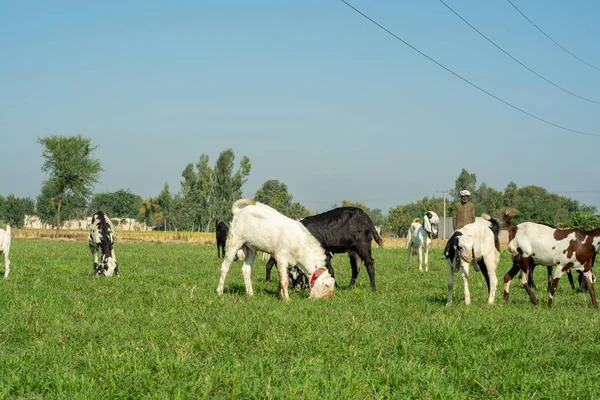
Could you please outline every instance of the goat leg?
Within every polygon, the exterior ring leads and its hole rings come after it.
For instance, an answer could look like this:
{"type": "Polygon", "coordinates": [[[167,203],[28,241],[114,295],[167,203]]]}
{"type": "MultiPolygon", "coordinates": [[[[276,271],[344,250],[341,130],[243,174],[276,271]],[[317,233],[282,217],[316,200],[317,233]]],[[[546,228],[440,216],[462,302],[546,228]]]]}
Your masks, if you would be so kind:
{"type": "Polygon", "coordinates": [[[584,273],[585,280],[587,284],[589,293],[590,293],[591,298],[593,306],[597,309],[598,307],[597,300],[596,300],[594,284],[590,278],[586,275],[584,273]]]}

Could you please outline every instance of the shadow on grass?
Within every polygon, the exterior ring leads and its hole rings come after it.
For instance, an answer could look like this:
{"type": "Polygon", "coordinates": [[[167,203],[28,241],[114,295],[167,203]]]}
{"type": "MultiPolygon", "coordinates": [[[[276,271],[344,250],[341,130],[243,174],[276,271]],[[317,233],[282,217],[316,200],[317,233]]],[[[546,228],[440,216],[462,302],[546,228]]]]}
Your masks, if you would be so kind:
{"type": "Polygon", "coordinates": [[[439,296],[430,296],[426,299],[428,303],[442,306],[445,306],[447,302],[447,297],[439,296]]]}
{"type": "Polygon", "coordinates": [[[246,294],[246,290],[245,285],[235,283],[231,283],[233,284],[229,284],[224,290],[224,293],[236,294],[240,295],[244,295],[246,294]]]}

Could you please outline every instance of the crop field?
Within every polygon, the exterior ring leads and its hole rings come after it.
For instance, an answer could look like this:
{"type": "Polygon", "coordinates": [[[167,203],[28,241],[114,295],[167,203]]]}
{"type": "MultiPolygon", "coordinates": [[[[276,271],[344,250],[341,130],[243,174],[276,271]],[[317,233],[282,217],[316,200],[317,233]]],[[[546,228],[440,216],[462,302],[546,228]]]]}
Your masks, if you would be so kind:
{"type": "MultiPolygon", "coordinates": [[[[500,282],[496,305],[487,305],[486,285],[481,274],[470,270],[471,307],[463,304],[462,279],[457,278],[453,305],[446,306],[447,271],[441,248],[430,251],[430,273],[419,273],[414,256],[410,272],[405,272],[405,249],[374,249],[378,290],[372,295],[364,267],[359,274],[356,288],[349,292],[350,269],[347,255],[336,255],[333,260],[339,287],[332,299],[309,300],[307,291],[292,291],[289,304],[279,299],[276,273],[274,282],[264,282],[264,261],[257,259],[252,272],[255,296],[246,298],[239,261],[233,264],[227,279],[225,295],[216,296],[220,263],[213,245],[117,242],[116,251],[121,277],[91,277],[92,259],[86,242],[15,238],[11,250],[11,275],[0,283],[0,398],[86,398],[90,399],[147,398],[306,398],[313,399],[446,398],[600,398],[600,311],[592,309],[589,294],[571,290],[566,278],[561,281],[552,310],[545,305],[545,268],[536,268],[538,306],[532,306],[525,291],[514,280],[509,305],[503,302],[500,282]]],[[[510,265],[508,253],[502,251],[499,282],[510,265]]]]}

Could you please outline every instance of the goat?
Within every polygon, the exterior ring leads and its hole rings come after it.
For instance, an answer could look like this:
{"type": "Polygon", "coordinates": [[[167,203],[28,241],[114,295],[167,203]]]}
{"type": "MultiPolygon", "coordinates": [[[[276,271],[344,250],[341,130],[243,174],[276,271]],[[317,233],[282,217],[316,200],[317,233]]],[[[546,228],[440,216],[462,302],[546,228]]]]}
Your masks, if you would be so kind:
{"type": "Polygon", "coordinates": [[[439,217],[432,211],[427,211],[423,218],[424,222],[423,226],[420,222],[421,218],[415,218],[409,228],[407,235],[407,255],[406,270],[409,270],[410,263],[411,249],[413,253],[418,249],[418,258],[419,270],[422,271],[422,264],[423,260],[422,255],[422,249],[425,248],[425,271],[428,272],[428,252],[433,236],[438,234],[437,226],[439,223],[439,217]]]}
{"type": "Polygon", "coordinates": [[[246,291],[250,297],[254,294],[251,282],[251,268],[258,250],[272,254],[278,265],[280,295],[285,301],[289,301],[288,284],[288,266],[298,266],[306,275],[310,276],[309,285],[311,289],[310,298],[321,298],[333,295],[335,288],[335,281],[325,266],[325,252],[319,243],[301,223],[285,216],[268,206],[250,199],[240,199],[235,202],[232,208],[233,218],[227,239],[227,247],[224,260],[221,266],[220,280],[216,291],[219,295],[223,294],[225,279],[231,264],[236,256],[244,261],[242,269],[246,291]]]}
{"type": "MultiPolygon", "coordinates": [[[[331,276],[336,277],[331,262],[331,254],[348,252],[352,273],[349,289],[354,287],[361,263],[365,263],[370,280],[371,289],[374,293],[376,289],[374,263],[371,253],[371,243],[373,239],[382,247],[383,242],[370,218],[365,211],[357,207],[340,207],[326,212],[305,218],[300,221],[319,242],[328,254],[326,264],[331,276]]],[[[270,260],[266,267],[266,279],[270,282],[270,271],[275,260],[270,260]]]]}
{"type": "Polygon", "coordinates": [[[218,256],[220,258],[225,258],[225,249],[227,236],[229,228],[223,221],[216,222],[216,241],[218,256]]]}
{"type": "Polygon", "coordinates": [[[93,255],[94,271],[96,275],[112,276],[114,272],[119,277],[119,270],[115,255],[114,248],[115,237],[114,232],[114,227],[107,213],[98,210],[92,217],[89,233],[89,248],[93,255]],[[98,251],[101,251],[102,255],[100,262],[98,262],[98,251]]]}
{"type": "Polygon", "coordinates": [[[499,261],[499,252],[500,248],[498,235],[500,228],[497,220],[483,213],[482,219],[477,219],[474,223],[468,224],[453,233],[446,245],[444,252],[445,256],[448,260],[448,295],[447,304],[451,304],[454,284],[454,274],[462,268],[462,275],[464,286],[465,305],[470,305],[470,293],[468,287],[469,264],[473,262],[473,266],[476,271],[482,270],[488,289],[488,303],[493,305],[498,282],[496,272],[499,261]]]}
{"type": "Polygon", "coordinates": [[[6,230],[0,229],[0,253],[4,253],[5,263],[5,269],[4,278],[7,279],[9,275],[10,269],[10,263],[9,256],[11,241],[11,228],[9,224],[6,224],[6,230]]]}
{"type": "Polygon", "coordinates": [[[523,273],[520,278],[521,284],[529,295],[534,306],[538,304],[537,298],[529,286],[527,279],[529,271],[534,264],[555,267],[554,276],[548,295],[548,307],[552,306],[553,298],[562,275],[572,269],[582,272],[588,288],[594,308],[598,308],[594,287],[595,278],[591,270],[593,266],[596,254],[600,247],[600,228],[589,231],[578,229],[556,229],[549,226],[530,222],[523,222],[513,227],[511,221],[512,217],[517,214],[517,210],[509,209],[504,213],[504,219],[509,232],[509,238],[508,249],[512,255],[513,265],[504,277],[504,299],[507,303],[509,299],[509,289],[511,280],[520,269],[523,273]]]}

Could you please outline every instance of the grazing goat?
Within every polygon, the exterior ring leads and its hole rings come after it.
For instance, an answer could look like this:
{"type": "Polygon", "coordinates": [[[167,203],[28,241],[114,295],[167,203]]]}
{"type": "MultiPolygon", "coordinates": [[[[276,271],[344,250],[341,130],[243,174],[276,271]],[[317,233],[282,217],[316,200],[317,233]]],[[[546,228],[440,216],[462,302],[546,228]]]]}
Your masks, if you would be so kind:
{"type": "Polygon", "coordinates": [[[223,258],[225,257],[225,253],[226,241],[229,228],[224,222],[220,221],[216,223],[216,241],[218,256],[223,258]]]}
{"type": "Polygon", "coordinates": [[[114,227],[108,215],[104,212],[98,210],[92,217],[89,233],[89,248],[93,255],[94,269],[95,274],[100,275],[111,276],[114,274],[119,275],[119,271],[115,256],[114,247],[115,238],[114,233],[114,227]],[[98,251],[101,251],[102,255],[100,262],[98,262],[98,251]]]}
{"type": "MultiPolygon", "coordinates": [[[[382,240],[369,216],[362,209],[355,207],[340,207],[323,213],[307,217],[300,221],[319,242],[327,253],[327,267],[332,277],[334,277],[334,271],[331,265],[331,254],[348,252],[352,270],[352,274],[349,289],[354,287],[361,263],[365,263],[370,280],[371,289],[374,293],[376,289],[374,263],[371,253],[371,243],[373,239],[377,242],[379,246],[383,246],[382,240]]],[[[270,270],[275,261],[271,259],[266,267],[266,279],[270,282],[270,270]]]]}
{"type": "Polygon", "coordinates": [[[454,284],[454,274],[462,270],[462,275],[464,286],[465,305],[470,305],[470,293],[468,287],[469,264],[473,262],[473,266],[476,271],[482,270],[488,289],[488,303],[493,305],[498,282],[496,272],[499,261],[499,251],[500,247],[498,235],[500,228],[497,220],[483,213],[482,219],[478,219],[473,223],[469,224],[454,232],[448,241],[444,252],[448,262],[448,295],[447,304],[451,304],[454,284]]]}
{"type": "Polygon", "coordinates": [[[533,265],[544,265],[550,267],[555,267],[554,276],[548,295],[548,304],[550,308],[561,276],[567,271],[574,269],[583,273],[591,298],[594,307],[598,308],[594,287],[595,278],[591,271],[596,254],[600,247],[600,228],[590,231],[579,229],[556,229],[545,225],[529,222],[523,222],[513,227],[511,219],[518,212],[514,210],[507,210],[504,215],[504,219],[509,232],[509,239],[508,248],[513,258],[513,265],[504,278],[504,300],[509,301],[509,289],[511,280],[520,269],[523,273],[520,280],[522,285],[528,293],[533,304],[538,305],[537,298],[529,286],[527,279],[528,274],[533,265]]]}
{"type": "Polygon", "coordinates": [[[227,247],[224,261],[221,266],[220,280],[217,289],[217,294],[222,295],[226,276],[236,255],[244,261],[242,269],[246,291],[249,296],[253,295],[251,280],[251,269],[257,250],[272,254],[278,264],[280,295],[284,300],[289,301],[288,284],[288,266],[298,266],[306,275],[310,276],[309,285],[311,289],[310,298],[321,298],[333,295],[335,288],[335,281],[325,266],[325,252],[319,243],[301,223],[285,216],[267,205],[248,199],[240,199],[234,203],[232,208],[233,218],[227,240],[227,247]]]}
{"type": "Polygon", "coordinates": [[[437,226],[439,223],[439,217],[432,211],[427,211],[423,218],[424,222],[423,226],[420,222],[421,218],[415,218],[409,228],[407,235],[407,255],[406,270],[409,270],[411,252],[415,252],[418,248],[418,260],[419,270],[422,271],[422,265],[423,261],[422,254],[422,249],[425,248],[425,271],[428,272],[428,252],[433,236],[438,234],[437,226]]]}
{"type": "Polygon", "coordinates": [[[9,254],[11,242],[11,228],[9,224],[6,224],[6,230],[0,229],[0,253],[4,253],[5,263],[5,269],[4,278],[7,279],[9,275],[10,269],[10,265],[9,254]]]}

